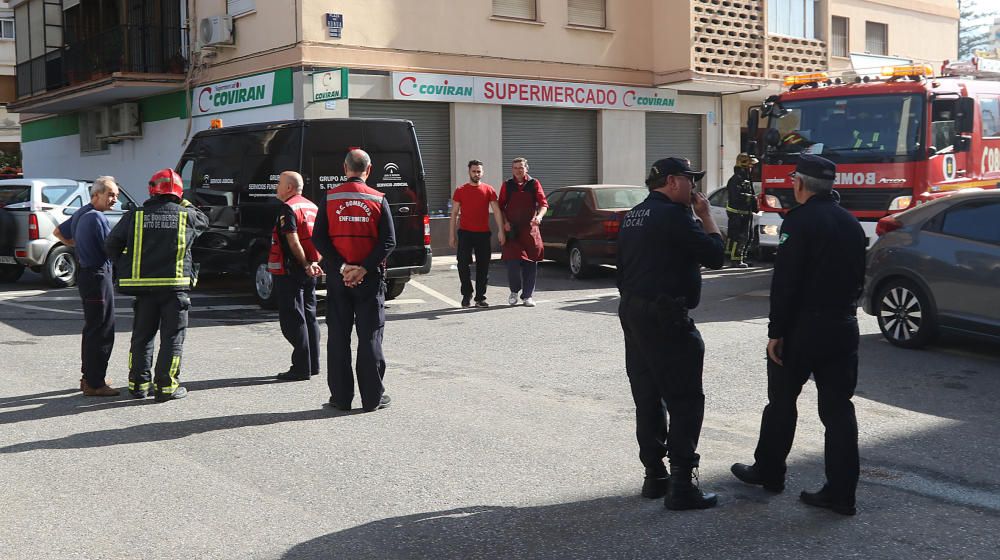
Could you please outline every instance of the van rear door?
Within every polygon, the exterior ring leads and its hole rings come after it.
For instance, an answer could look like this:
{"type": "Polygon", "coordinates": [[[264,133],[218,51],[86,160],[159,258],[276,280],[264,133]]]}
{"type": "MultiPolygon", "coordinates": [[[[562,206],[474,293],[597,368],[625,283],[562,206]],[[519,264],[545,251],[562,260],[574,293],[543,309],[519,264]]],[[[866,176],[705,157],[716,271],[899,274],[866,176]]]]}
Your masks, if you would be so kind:
{"type": "Polygon", "coordinates": [[[317,204],[325,204],[325,191],[334,188],[344,181],[343,160],[351,147],[361,147],[372,157],[372,171],[366,184],[384,193],[394,219],[396,246],[387,263],[390,269],[420,267],[426,262],[426,251],[423,241],[426,200],[422,167],[413,126],[409,121],[371,119],[367,120],[325,120],[307,121],[305,140],[305,167],[308,171],[307,191],[317,204]]]}

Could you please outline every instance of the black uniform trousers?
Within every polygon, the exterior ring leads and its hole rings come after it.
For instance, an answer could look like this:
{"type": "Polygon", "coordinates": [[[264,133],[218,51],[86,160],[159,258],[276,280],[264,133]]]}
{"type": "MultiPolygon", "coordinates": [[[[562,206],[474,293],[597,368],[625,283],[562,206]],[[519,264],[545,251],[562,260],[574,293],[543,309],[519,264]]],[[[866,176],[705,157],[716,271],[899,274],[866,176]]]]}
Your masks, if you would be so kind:
{"type": "Polygon", "coordinates": [[[752,215],[727,212],[728,221],[727,226],[727,255],[731,260],[741,262],[745,259],[748,253],[750,242],[750,229],[752,222],[752,215]]]}
{"type": "Polygon", "coordinates": [[[328,381],[332,402],[344,406],[350,406],[354,395],[354,374],[355,370],[363,409],[374,409],[378,406],[384,391],[383,382],[386,366],[382,348],[382,343],[385,321],[385,284],[381,278],[367,278],[360,286],[353,288],[345,287],[339,275],[331,275],[327,284],[328,366],[328,381]],[[351,366],[351,335],[356,325],[359,342],[355,369],[351,366]]]}
{"type": "Polygon", "coordinates": [[[457,264],[461,287],[461,293],[463,297],[470,297],[474,294],[471,279],[471,264],[474,253],[476,265],[475,301],[481,301],[486,299],[489,269],[492,252],[491,247],[491,232],[473,232],[459,229],[457,233],[457,264]]]}
{"type": "Polygon", "coordinates": [[[704,344],[700,334],[691,320],[687,329],[669,331],[662,327],[654,307],[649,300],[623,294],[619,307],[619,317],[624,333],[626,356],[626,368],[636,409],[636,432],[640,460],[647,469],[655,472],[663,469],[663,457],[668,456],[671,467],[678,471],[698,467],[699,457],[696,451],[703,421],[705,399],[702,387],[704,344]]]}
{"type": "Polygon", "coordinates": [[[316,279],[298,272],[281,275],[273,275],[281,329],[283,336],[293,346],[290,373],[304,375],[318,375],[320,368],[319,359],[320,332],[317,314],[316,279]]]}
{"type": "Polygon", "coordinates": [[[825,468],[828,487],[832,495],[853,505],[859,476],[858,427],[852,398],[857,384],[859,331],[856,317],[830,317],[814,314],[800,317],[795,323],[800,326],[784,339],[782,360],[783,366],[767,359],[768,387],[768,404],[763,411],[760,436],[755,453],[756,466],[765,478],[782,479],[786,470],[786,460],[793,442],[797,420],[796,402],[803,386],[811,374],[817,386],[819,416],[825,428],[825,468]]]}
{"type": "Polygon", "coordinates": [[[152,379],[153,390],[163,394],[172,394],[179,385],[178,379],[180,374],[183,344],[188,324],[188,315],[190,307],[190,297],[186,291],[159,290],[136,295],[133,308],[134,314],[129,361],[129,389],[133,391],[146,391],[150,389],[151,376],[150,371],[153,361],[154,338],[159,330],[160,337],[160,348],[155,365],[155,374],[152,379]]]}
{"type": "Polygon", "coordinates": [[[77,280],[84,313],[84,323],[81,347],[81,371],[85,380],[90,387],[96,389],[104,386],[109,360],[113,349],[115,332],[114,301],[114,292],[111,265],[97,267],[80,268],[77,280]]]}

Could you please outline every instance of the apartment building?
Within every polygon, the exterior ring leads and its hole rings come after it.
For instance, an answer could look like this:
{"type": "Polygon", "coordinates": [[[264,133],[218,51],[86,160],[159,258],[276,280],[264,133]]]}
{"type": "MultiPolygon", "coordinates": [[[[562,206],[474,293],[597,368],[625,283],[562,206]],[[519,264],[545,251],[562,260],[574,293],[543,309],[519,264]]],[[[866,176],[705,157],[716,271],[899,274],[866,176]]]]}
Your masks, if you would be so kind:
{"type": "Polygon", "coordinates": [[[20,132],[19,115],[7,112],[7,105],[16,101],[15,82],[15,27],[14,12],[7,2],[0,2],[0,166],[14,162],[20,151],[20,132]]]}
{"type": "Polygon", "coordinates": [[[465,180],[468,159],[486,161],[486,181],[496,184],[509,172],[509,160],[522,155],[547,190],[569,184],[604,182],[640,184],[652,160],[668,155],[682,155],[707,171],[707,191],[724,184],[739,148],[746,105],[759,102],[786,74],[836,68],[849,53],[869,50],[868,23],[881,24],[884,52],[932,62],[954,57],[957,14],[951,0],[495,0],[382,0],[313,2],[302,0],[14,0],[18,36],[16,110],[22,113],[26,174],[83,177],[114,173],[137,196],[152,170],[175,165],[188,137],[218,118],[226,125],[295,118],[398,117],[415,122],[426,170],[431,214],[445,216],[450,192],[465,180]],[[942,41],[921,41],[908,25],[942,41]]]}

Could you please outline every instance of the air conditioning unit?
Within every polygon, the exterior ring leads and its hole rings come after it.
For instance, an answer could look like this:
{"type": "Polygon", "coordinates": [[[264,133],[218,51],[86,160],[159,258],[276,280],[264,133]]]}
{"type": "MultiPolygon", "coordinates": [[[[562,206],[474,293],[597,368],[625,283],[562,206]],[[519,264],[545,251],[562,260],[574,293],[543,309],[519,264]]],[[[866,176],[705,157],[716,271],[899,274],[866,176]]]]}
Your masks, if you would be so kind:
{"type": "Polygon", "coordinates": [[[140,138],[142,134],[138,103],[123,103],[114,105],[109,108],[109,119],[108,136],[114,138],[140,138]]]}
{"type": "Polygon", "coordinates": [[[199,29],[199,39],[201,46],[234,46],[233,20],[232,16],[226,15],[220,15],[203,18],[200,20],[199,29]]]}

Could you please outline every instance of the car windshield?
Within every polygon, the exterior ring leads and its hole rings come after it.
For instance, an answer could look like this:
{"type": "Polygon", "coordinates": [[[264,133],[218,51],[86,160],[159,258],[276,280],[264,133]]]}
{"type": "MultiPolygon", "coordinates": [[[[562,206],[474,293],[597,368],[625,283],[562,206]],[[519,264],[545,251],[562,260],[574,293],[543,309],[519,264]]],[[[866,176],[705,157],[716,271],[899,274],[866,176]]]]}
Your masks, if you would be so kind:
{"type": "Polygon", "coordinates": [[[770,128],[777,131],[780,143],[770,149],[769,155],[779,159],[791,160],[800,153],[820,154],[835,162],[853,163],[913,161],[922,157],[923,152],[924,100],[919,94],[904,95],[851,96],[821,99],[794,100],[781,103],[780,116],[771,115],[770,128]]]}
{"type": "Polygon", "coordinates": [[[26,185],[4,185],[0,187],[0,207],[15,204],[27,202],[30,200],[30,186],[26,185]]]}
{"type": "Polygon", "coordinates": [[[642,202],[649,194],[647,189],[640,187],[623,187],[621,188],[607,188],[595,189],[596,204],[598,209],[608,209],[631,208],[642,202]]]}
{"type": "Polygon", "coordinates": [[[79,189],[78,185],[58,185],[54,186],[47,186],[42,188],[42,203],[58,205],[68,205],[72,195],[76,194],[79,189]]]}

